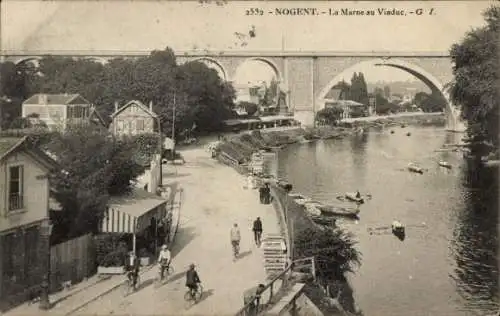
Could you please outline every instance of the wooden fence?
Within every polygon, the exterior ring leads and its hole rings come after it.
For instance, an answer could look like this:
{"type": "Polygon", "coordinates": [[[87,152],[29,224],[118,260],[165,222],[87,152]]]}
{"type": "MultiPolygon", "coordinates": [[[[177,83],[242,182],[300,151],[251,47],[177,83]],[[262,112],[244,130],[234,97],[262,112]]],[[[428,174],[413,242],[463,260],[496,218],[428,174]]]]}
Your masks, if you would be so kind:
{"type": "Polygon", "coordinates": [[[64,283],[71,282],[71,284],[77,283],[88,277],[92,276],[96,271],[97,267],[94,242],[92,234],[87,234],[51,247],[50,256],[50,291],[54,292],[62,289],[64,283]]]}

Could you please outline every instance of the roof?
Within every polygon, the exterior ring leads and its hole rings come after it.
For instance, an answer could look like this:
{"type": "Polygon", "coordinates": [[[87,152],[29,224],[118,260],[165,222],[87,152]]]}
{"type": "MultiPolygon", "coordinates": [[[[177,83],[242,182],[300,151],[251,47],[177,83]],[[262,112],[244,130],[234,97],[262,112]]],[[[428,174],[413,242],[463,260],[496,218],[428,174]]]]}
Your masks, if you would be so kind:
{"type": "Polygon", "coordinates": [[[280,115],[274,115],[272,116],[266,116],[260,117],[260,120],[263,122],[270,122],[280,120],[294,120],[294,117],[290,116],[280,115]]]}
{"type": "Polygon", "coordinates": [[[127,103],[112,114],[111,113],[111,118],[113,118],[120,113],[125,109],[132,105],[136,105],[144,111],[153,117],[153,118],[157,118],[158,117],[157,114],[152,111],[146,106],[141,102],[136,100],[132,100],[127,103]]]}
{"type": "Polygon", "coordinates": [[[12,153],[19,149],[23,149],[38,162],[48,169],[52,169],[58,166],[57,162],[41,150],[35,147],[31,146],[27,143],[27,136],[22,138],[8,137],[0,137],[0,161],[4,159],[12,153]]]}
{"type": "Polygon", "coordinates": [[[95,116],[100,123],[105,127],[108,125],[107,123],[97,110],[95,107],[92,107],[89,114],[89,118],[92,119],[92,116],[95,116]]]}
{"type": "Polygon", "coordinates": [[[35,94],[23,102],[23,104],[52,104],[56,105],[65,104],[90,104],[90,102],[78,94],[35,94]],[[46,98],[46,100],[43,99],[46,98]]]}
{"type": "Polygon", "coordinates": [[[342,90],[338,88],[333,88],[325,95],[324,99],[330,99],[337,100],[341,99],[342,90]]]}
{"type": "Polygon", "coordinates": [[[110,197],[108,205],[111,208],[117,209],[121,212],[128,214],[135,217],[139,217],[145,214],[159,206],[168,202],[164,199],[154,194],[141,189],[134,188],[129,194],[121,196],[110,197]]]}

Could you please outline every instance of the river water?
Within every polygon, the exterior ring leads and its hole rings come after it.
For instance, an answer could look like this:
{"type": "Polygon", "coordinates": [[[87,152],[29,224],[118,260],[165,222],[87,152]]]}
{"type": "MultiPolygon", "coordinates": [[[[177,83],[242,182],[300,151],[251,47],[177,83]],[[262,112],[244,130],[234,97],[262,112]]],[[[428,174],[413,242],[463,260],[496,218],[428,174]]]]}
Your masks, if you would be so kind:
{"type": "Polygon", "coordinates": [[[377,130],[370,130],[361,135],[339,140],[322,140],[314,143],[293,145],[279,152],[275,162],[275,169],[279,176],[291,182],[295,192],[300,192],[322,202],[339,204],[337,196],[343,192],[356,190],[373,195],[362,207],[359,221],[341,220],[340,225],[352,232],[358,242],[357,246],[362,254],[362,264],[353,275],[349,276],[354,292],[354,299],[365,315],[386,316],[459,315],[490,315],[499,309],[498,288],[498,182],[496,169],[480,170],[469,168],[459,152],[435,152],[445,144],[458,142],[463,135],[444,132],[442,127],[396,127],[377,130]],[[405,241],[401,241],[385,230],[381,230],[376,234],[370,234],[367,229],[390,225],[395,218],[407,225],[405,241]],[[407,172],[405,168],[409,162],[415,162],[428,169],[423,175],[407,172]],[[452,164],[453,169],[446,169],[438,166],[438,160],[446,160],[452,164]]]}

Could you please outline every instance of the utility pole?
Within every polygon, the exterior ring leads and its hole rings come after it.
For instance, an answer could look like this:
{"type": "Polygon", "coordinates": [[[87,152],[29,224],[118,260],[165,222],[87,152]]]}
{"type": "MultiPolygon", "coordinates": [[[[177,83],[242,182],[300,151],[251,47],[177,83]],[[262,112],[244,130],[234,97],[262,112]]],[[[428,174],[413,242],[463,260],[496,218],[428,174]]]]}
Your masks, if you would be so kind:
{"type": "Polygon", "coordinates": [[[172,155],[173,155],[172,159],[175,159],[175,128],[176,110],[176,91],[174,91],[173,100],[173,112],[172,131],[172,155]]]}

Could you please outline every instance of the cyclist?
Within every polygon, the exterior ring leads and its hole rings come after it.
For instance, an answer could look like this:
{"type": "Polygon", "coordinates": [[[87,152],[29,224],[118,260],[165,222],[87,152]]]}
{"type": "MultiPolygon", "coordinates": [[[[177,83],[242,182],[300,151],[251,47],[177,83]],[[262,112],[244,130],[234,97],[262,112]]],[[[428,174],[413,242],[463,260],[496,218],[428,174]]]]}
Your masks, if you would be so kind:
{"type": "Polygon", "coordinates": [[[197,272],[195,269],[195,265],[191,264],[189,269],[186,274],[186,285],[189,289],[191,294],[191,297],[194,298],[197,290],[198,290],[198,284],[201,283],[197,272]]]}
{"type": "Polygon", "coordinates": [[[140,264],[138,259],[134,252],[132,251],[130,252],[129,253],[129,257],[126,264],[127,278],[131,281],[134,288],[136,287],[140,268],[140,264]]]}
{"type": "Polygon", "coordinates": [[[162,245],[161,250],[159,254],[158,262],[160,269],[160,279],[163,279],[164,273],[166,269],[168,273],[168,268],[171,262],[171,254],[166,244],[162,245]]]}
{"type": "Polygon", "coordinates": [[[238,226],[235,222],[234,225],[230,233],[231,242],[233,250],[233,251],[235,258],[238,254],[241,237],[240,231],[238,226]]]}

